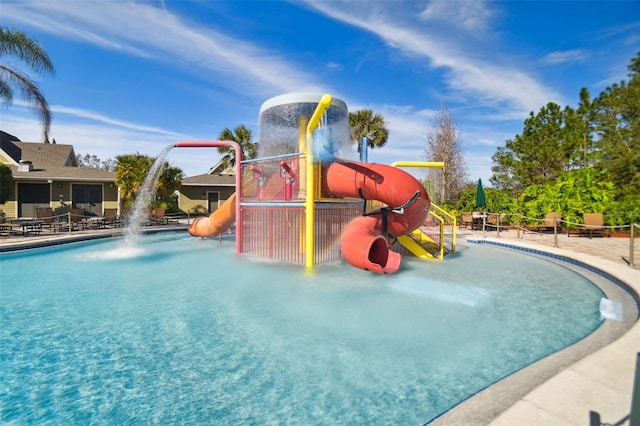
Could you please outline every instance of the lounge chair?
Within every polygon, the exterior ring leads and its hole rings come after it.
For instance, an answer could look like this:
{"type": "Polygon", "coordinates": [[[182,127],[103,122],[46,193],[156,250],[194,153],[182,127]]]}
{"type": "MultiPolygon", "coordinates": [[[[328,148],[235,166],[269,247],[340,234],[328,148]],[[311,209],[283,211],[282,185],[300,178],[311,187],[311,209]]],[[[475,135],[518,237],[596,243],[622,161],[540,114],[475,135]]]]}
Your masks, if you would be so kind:
{"type": "Polygon", "coordinates": [[[595,233],[603,238],[605,234],[605,229],[604,222],[603,213],[583,213],[584,226],[579,228],[579,235],[588,234],[591,239],[595,233]]]}
{"type": "Polygon", "coordinates": [[[544,222],[541,224],[535,225],[525,225],[523,228],[524,231],[539,232],[554,232],[554,222],[555,224],[555,228],[557,232],[560,232],[562,225],[561,221],[562,217],[562,212],[548,212],[545,216],[544,222]]]}

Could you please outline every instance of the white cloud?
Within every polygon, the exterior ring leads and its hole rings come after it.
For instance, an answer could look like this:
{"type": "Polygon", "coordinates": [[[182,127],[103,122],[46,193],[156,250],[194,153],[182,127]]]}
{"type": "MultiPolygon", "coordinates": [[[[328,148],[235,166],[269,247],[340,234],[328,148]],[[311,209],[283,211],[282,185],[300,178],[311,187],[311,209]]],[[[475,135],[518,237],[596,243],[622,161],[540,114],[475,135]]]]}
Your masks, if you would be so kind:
{"type": "Polygon", "coordinates": [[[288,92],[293,90],[320,91],[323,85],[315,82],[315,77],[290,64],[276,53],[261,48],[249,42],[229,37],[225,32],[184,20],[161,7],[155,7],[150,4],[125,1],[113,2],[74,2],[71,8],[67,2],[8,2],[3,5],[3,21],[19,23],[66,38],[94,45],[104,49],[120,51],[132,55],[185,67],[189,69],[197,69],[218,80],[224,75],[226,84],[235,85],[238,92],[246,92],[253,89],[258,93],[288,92]]]}
{"type": "Polygon", "coordinates": [[[571,50],[567,51],[558,51],[549,53],[543,60],[544,62],[552,64],[557,64],[571,62],[573,63],[578,62],[582,62],[586,60],[588,55],[584,50],[571,50]]]}
{"type": "Polygon", "coordinates": [[[477,0],[473,1],[445,1],[438,0],[428,2],[424,10],[419,14],[419,18],[425,22],[439,24],[446,21],[450,27],[462,28],[470,32],[485,31],[489,25],[488,21],[493,17],[493,12],[484,1],[477,0]]]}
{"type": "Polygon", "coordinates": [[[140,132],[159,134],[170,137],[177,138],[183,138],[186,136],[174,132],[155,127],[142,125],[119,120],[100,114],[89,111],[55,105],[51,105],[51,109],[52,113],[69,115],[73,117],[89,119],[96,122],[110,125],[114,127],[140,132]]]}
{"type": "MultiPolygon", "coordinates": [[[[95,155],[103,160],[125,154],[139,153],[156,158],[166,147],[182,140],[196,140],[205,139],[192,135],[182,135],[163,129],[118,120],[91,112],[58,107],[59,111],[65,111],[65,116],[52,121],[50,137],[58,143],[73,146],[76,153],[95,155]]],[[[41,125],[35,116],[18,103],[13,109],[11,115],[3,117],[2,124],[3,130],[17,137],[24,142],[38,142],[42,140],[41,125]]],[[[205,173],[220,157],[216,150],[192,149],[175,149],[170,152],[168,159],[172,164],[182,169],[187,176],[205,173]]]]}
{"type": "MultiPolygon", "coordinates": [[[[332,18],[352,25],[377,35],[387,44],[413,58],[422,59],[425,65],[442,69],[450,91],[475,98],[498,109],[509,109],[522,115],[537,109],[551,100],[562,104],[561,96],[512,63],[499,64],[495,54],[492,61],[483,60],[479,51],[469,49],[465,44],[465,39],[458,36],[447,37],[445,33],[430,30],[428,25],[416,20],[416,16],[404,8],[396,8],[394,2],[375,2],[376,7],[368,8],[369,2],[334,2],[313,1],[308,4],[320,12],[332,18]]],[[[429,19],[447,23],[447,18],[443,16],[442,6],[430,2],[432,12],[429,19]]],[[[483,47],[488,50],[494,49],[493,45],[483,47]]],[[[485,3],[479,3],[481,9],[485,10],[485,3]]],[[[448,5],[453,2],[441,2],[448,5]]]]}

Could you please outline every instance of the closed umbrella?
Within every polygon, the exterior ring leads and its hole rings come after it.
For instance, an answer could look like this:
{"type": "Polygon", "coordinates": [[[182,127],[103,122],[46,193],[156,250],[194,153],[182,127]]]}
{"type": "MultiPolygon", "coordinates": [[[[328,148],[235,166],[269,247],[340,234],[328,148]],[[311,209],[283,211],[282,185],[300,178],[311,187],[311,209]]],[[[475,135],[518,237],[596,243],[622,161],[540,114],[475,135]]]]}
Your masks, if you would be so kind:
{"type": "Polygon", "coordinates": [[[478,180],[476,195],[475,204],[475,208],[482,207],[486,207],[486,202],[485,195],[481,179],[478,180]]]}

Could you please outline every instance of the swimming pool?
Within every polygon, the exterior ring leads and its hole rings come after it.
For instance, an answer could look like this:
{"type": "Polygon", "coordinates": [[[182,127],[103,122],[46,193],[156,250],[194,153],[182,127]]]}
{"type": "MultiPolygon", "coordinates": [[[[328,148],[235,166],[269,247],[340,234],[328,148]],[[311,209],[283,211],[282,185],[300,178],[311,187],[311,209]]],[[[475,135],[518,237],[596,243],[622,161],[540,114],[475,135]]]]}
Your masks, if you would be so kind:
{"type": "Polygon", "coordinates": [[[584,338],[602,323],[598,307],[603,293],[587,279],[558,264],[496,248],[459,245],[459,251],[442,262],[405,261],[399,274],[378,276],[339,263],[318,266],[314,275],[306,277],[302,268],[236,256],[233,243],[195,239],[180,233],[164,233],[144,237],[135,249],[120,246],[123,240],[106,240],[0,255],[2,285],[0,343],[2,421],[26,423],[254,423],[333,423],[420,424],[428,422],[475,393],[532,362],[584,338]]]}

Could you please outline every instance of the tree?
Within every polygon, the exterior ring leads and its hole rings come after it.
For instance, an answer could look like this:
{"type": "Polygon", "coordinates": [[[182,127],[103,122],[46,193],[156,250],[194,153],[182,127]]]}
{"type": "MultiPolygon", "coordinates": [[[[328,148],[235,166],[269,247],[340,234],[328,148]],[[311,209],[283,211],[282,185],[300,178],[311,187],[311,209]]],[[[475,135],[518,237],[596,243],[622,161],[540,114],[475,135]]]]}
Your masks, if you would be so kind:
{"type": "Polygon", "coordinates": [[[563,171],[568,170],[572,156],[571,145],[565,144],[564,137],[564,114],[559,105],[550,102],[535,115],[531,112],[529,118],[525,121],[522,135],[516,135],[514,139],[507,140],[504,147],[499,147],[492,157],[492,161],[496,164],[492,167],[493,176],[489,179],[495,188],[518,192],[531,185],[537,185],[555,181],[563,171]]]}
{"type": "Polygon", "coordinates": [[[385,145],[388,139],[388,131],[385,126],[385,122],[383,116],[368,109],[364,109],[349,114],[349,118],[350,134],[352,143],[357,145],[359,153],[361,150],[361,139],[367,137],[367,146],[370,148],[379,148],[385,145]]]}
{"type": "MultiPolygon", "coordinates": [[[[131,207],[134,203],[137,195],[142,188],[145,178],[149,172],[155,161],[155,158],[137,153],[117,156],[118,163],[115,170],[116,176],[116,183],[120,190],[121,197],[125,207],[131,207]]],[[[155,194],[154,199],[152,204],[173,204],[172,199],[173,192],[180,188],[181,182],[183,177],[183,173],[181,169],[175,167],[171,167],[167,161],[161,167],[155,194]]]]}
{"type": "Polygon", "coordinates": [[[145,155],[137,153],[135,154],[128,154],[117,156],[118,163],[116,167],[116,184],[120,190],[120,194],[125,207],[130,207],[134,204],[136,195],[141,189],[145,177],[153,163],[153,159],[145,155]]]}
{"type": "Polygon", "coordinates": [[[438,116],[434,119],[433,126],[429,131],[427,135],[427,142],[425,150],[427,161],[445,162],[445,167],[442,173],[444,174],[440,184],[436,181],[432,183],[438,186],[434,190],[437,195],[437,189],[440,188],[440,202],[450,201],[459,197],[461,191],[468,180],[468,175],[466,163],[463,154],[459,132],[457,131],[454,117],[444,104],[441,104],[441,108],[438,116]]]}
{"type": "Polygon", "coordinates": [[[5,204],[11,195],[13,191],[13,180],[12,171],[10,167],[4,163],[0,163],[0,204],[5,204]]]}
{"type": "Polygon", "coordinates": [[[628,66],[630,79],[607,87],[593,102],[587,88],[580,89],[578,109],[567,107],[562,111],[558,105],[549,102],[535,117],[532,111],[526,121],[522,135],[516,135],[514,139],[507,140],[504,147],[499,147],[492,158],[494,165],[492,169],[493,175],[490,180],[494,187],[508,190],[514,193],[519,193],[529,186],[555,182],[562,174],[568,171],[593,167],[600,171],[605,171],[616,187],[616,200],[621,201],[627,197],[638,195],[640,184],[640,52],[628,66]]]}
{"type": "Polygon", "coordinates": [[[562,131],[563,147],[565,154],[569,162],[567,166],[569,170],[587,168],[595,161],[594,142],[593,135],[595,130],[593,123],[593,108],[589,92],[586,88],[582,88],[580,94],[580,103],[577,109],[566,106],[564,112],[564,126],[562,131]]]}
{"type": "Polygon", "coordinates": [[[179,168],[170,166],[169,163],[165,162],[159,176],[158,182],[157,193],[158,198],[165,199],[169,197],[177,189],[181,188],[181,181],[183,177],[183,171],[179,168]]]}
{"type": "MultiPolygon", "coordinates": [[[[255,159],[257,155],[258,144],[252,142],[252,131],[243,125],[239,125],[232,131],[226,127],[220,134],[218,138],[221,140],[234,141],[240,145],[242,151],[243,159],[255,159]]],[[[220,154],[223,154],[222,160],[225,167],[232,167],[236,165],[235,150],[233,147],[218,147],[217,150],[220,154]]]]}
{"type": "Polygon", "coordinates": [[[640,54],[639,52],[628,67],[630,80],[628,82],[624,81],[606,88],[594,102],[597,116],[597,126],[599,138],[597,145],[600,157],[596,165],[598,169],[608,171],[611,178],[617,189],[617,197],[621,198],[639,193],[640,183],[640,54]]]}
{"type": "MultiPolygon", "coordinates": [[[[25,98],[31,103],[32,108],[38,112],[43,128],[43,138],[45,143],[49,143],[49,132],[51,120],[51,113],[47,101],[35,82],[30,77],[19,70],[9,65],[3,58],[0,68],[0,97],[8,104],[12,103],[15,89],[20,90],[25,98]]],[[[25,63],[33,71],[38,74],[54,74],[54,68],[49,56],[37,40],[20,31],[11,30],[5,27],[0,27],[0,56],[12,56],[25,63]]]]}
{"type": "Polygon", "coordinates": [[[111,158],[103,161],[95,155],[91,154],[83,154],[78,153],[76,156],[76,162],[79,167],[93,168],[97,168],[109,171],[115,171],[117,165],[117,161],[111,158]]]}

